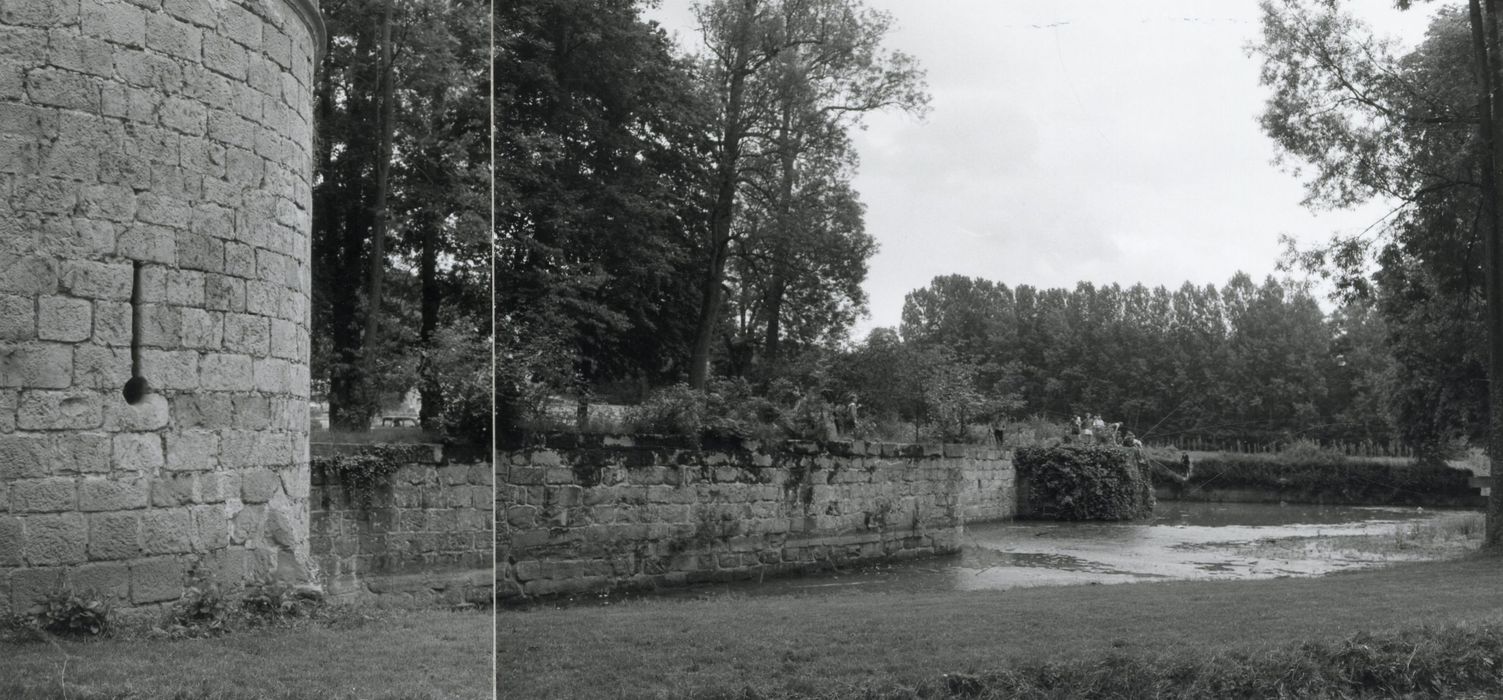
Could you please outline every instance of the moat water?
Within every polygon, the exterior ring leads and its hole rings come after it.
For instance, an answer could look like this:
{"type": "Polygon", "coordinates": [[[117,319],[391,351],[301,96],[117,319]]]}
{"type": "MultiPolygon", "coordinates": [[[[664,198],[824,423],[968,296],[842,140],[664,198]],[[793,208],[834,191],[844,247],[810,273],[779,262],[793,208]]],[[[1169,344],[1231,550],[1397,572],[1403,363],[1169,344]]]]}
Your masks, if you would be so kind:
{"type": "Polygon", "coordinates": [[[712,587],[752,595],[855,591],[993,590],[1035,586],[1125,583],[1160,580],[1230,580],[1318,575],[1409,560],[1432,559],[1457,554],[1466,544],[1453,542],[1440,546],[1412,533],[1428,522],[1465,517],[1466,512],[1408,508],[1222,503],[1159,502],[1153,520],[1128,523],[1003,522],[967,526],[959,555],[861,567],[815,575],[766,581],[762,583],[712,587]]]}

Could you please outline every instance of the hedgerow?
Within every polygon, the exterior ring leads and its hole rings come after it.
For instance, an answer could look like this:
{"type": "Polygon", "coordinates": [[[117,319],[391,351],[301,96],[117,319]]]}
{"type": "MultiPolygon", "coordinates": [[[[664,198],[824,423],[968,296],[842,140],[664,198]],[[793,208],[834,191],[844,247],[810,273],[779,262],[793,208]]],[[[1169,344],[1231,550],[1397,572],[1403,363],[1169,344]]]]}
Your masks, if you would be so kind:
{"type": "MultiPolygon", "coordinates": [[[[1222,455],[1195,461],[1193,475],[1184,487],[1190,489],[1246,489],[1272,492],[1288,500],[1339,504],[1418,505],[1476,499],[1476,491],[1469,484],[1470,472],[1443,466],[1433,467],[1289,455],[1222,455]]],[[[1154,469],[1152,476],[1155,485],[1174,486],[1175,482],[1167,475],[1154,469]]]]}

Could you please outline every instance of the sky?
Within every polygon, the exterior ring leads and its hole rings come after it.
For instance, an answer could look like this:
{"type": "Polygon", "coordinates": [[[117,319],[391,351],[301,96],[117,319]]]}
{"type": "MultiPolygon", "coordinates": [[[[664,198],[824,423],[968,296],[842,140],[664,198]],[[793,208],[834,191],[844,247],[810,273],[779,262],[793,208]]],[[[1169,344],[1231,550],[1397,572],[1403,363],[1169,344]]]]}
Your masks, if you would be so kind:
{"type": "MultiPolygon", "coordinates": [[[[926,70],[932,109],[923,120],[901,113],[872,114],[854,140],[861,161],[855,185],[867,207],[866,228],[879,244],[865,284],[871,313],[852,332],[857,340],[874,327],[899,325],[904,295],[942,274],[962,274],[1017,285],[1073,288],[1077,282],[1178,287],[1184,282],[1221,285],[1240,269],[1259,281],[1276,271],[1282,233],[1309,247],[1335,234],[1362,232],[1391,209],[1388,203],[1372,203],[1357,211],[1314,212],[1302,206],[1301,180],[1274,162],[1276,148],[1257,123],[1270,90],[1259,85],[1260,60],[1247,49],[1261,34],[1257,0],[864,0],[895,18],[886,46],[915,56],[926,70]]],[[[1396,11],[1391,0],[1351,0],[1346,4],[1380,33],[1410,46],[1422,38],[1430,9],[1396,11]]],[[[701,47],[689,0],[663,0],[646,18],[658,21],[689,51],[701,47]]]]}

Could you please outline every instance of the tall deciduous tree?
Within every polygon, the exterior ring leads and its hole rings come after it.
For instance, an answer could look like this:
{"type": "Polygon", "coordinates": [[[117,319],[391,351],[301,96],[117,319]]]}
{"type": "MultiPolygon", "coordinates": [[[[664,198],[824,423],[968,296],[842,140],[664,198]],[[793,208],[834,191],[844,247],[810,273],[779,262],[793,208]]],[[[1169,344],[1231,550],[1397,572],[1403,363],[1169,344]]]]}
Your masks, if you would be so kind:
{"type": "Polygon", "coordinates": [[[715,0],[696,8],[708,54],[701,74],[715,106],[714,155],[709,183],[710,217],[703,242],[704,262],[699,313],[689,363],[689,383],[702,389],[709,375],[711,351],[722,316],[727,269],[740,233],[762,229],[735,226],[749,159],[762,157],[776,164],[771,226],[776,233],[771,252],[771,281],[765,301],[767,349],[776,354],[789,258],[794,241],[792,212],[799,157],[831,131],[858,121],[863,113],[891,106],[918,109],[923,105],[922,74],[909,56],[880,48],[891,21],[887,15],[866,10],[858,0],[715,0]]]}
{"type": "Polygon", "coordinates": [[[683,371],[693,328],[696,287],[684,270],[702,268],[691,236],[703,229],[704,136],[709,121],[695,91],[689,62],[675,56],[667,34],[641,18],[639,3],[632,0],[518,0],[496,4],[496,193],[498,361],[507,380],[498,380],[498,399],[504,407],[519,394],[518,382],[547,378],[555,390],[583,390],[600,383],[638,379],[658,383],[683,371]]]}

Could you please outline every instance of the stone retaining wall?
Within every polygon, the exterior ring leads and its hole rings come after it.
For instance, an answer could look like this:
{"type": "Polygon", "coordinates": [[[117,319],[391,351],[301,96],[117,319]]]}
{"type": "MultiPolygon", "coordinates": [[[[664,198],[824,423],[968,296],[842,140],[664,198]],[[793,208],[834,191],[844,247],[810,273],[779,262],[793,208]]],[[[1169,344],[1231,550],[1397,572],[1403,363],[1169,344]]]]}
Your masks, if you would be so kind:
{"type": "Polygon", "coordinates": [[[562,436],[536,448],[497,454],[497,586],[502,603],[532,597],[761,577],[878,560],[957,552],[963,524],[969,519],[1004,519],[1012,517],[1012,464],[995,449],[962,445],[930,446],[851,442],[792,442],[770,445],[749,441],[706,446],[649,438],[562,436]]]}
{"type": "Polygon", "coordinates": [[[312,471],[310,545],[327,593],[336,599],[378,596],[381,603],[488,603],[492,598],[493,558],[493,469],[483,453],[471,454],[437,445],[385,446],[402,451],[401,466],[369,494],[347,486],[340,477],[319,466],[323,457],[360,452],[366,445],[315,443],[312,447],[314,467],[312,471]]]}

